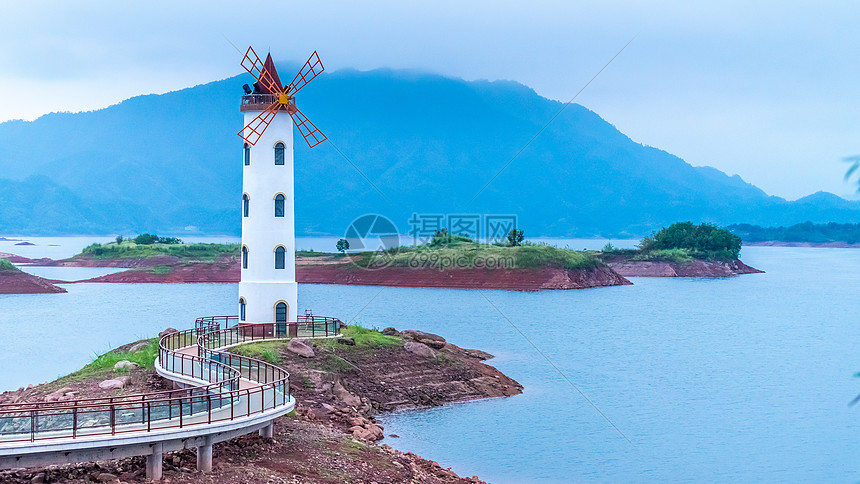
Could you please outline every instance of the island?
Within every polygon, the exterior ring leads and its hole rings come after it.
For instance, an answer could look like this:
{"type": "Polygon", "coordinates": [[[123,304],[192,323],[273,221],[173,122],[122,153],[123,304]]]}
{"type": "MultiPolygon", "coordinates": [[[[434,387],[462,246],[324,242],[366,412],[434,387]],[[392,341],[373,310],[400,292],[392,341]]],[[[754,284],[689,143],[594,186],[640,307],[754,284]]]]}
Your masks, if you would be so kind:
{"type": "MultiPolygon", "coordinates": [[[[515,245],[481,243],[459,235],[452,235],[442,229],[426,244],[370,252],[336,253],[296,251],[296,278],[298,283],[415,287],[519,290],[527,291],[577,289],[632,284],[602,260],[597,252],[563,249],[544,244],[519,242],[515,245]]],[[[38,265],[59,266],[128,268],[129,270],[77,282],[149,283],[238,282],[240,277],[240,244],[187,244],[150,235],[155,238],[121,240],[104,244],[92,244],[72,258],[57,261],[41,260],[38,265]]]]}
{"type": "MultiPolygon", "coordinates": [[[[462,477],[430,460],[377,443],[387,434],[377,417],[392,410],[415,410],[474,399],[505,397],[522,393],[523,386],[483,361],[493,357],[483,351],[461,348],[446,341],[443,336],[417,331],[387,328],[382,331],[347,325],[338,339],[271,341],[239,345],[230,351],[264,360],[290,371],[290,393],[298,400],[295,411],[274,421],[274,440],[267,440],[254,433],[214,445],[212,473],[203,475],[194,472],[196,457],[193,448],[164,454],[164,480],[175,484],[269,482],[393,482],[484,483],[477,477],[462,477]]],[[[131,343],[102,355],[78,371],[53,381],[0,394],[0,404],[11,405],[32,402],[59,402],[85,398],[106,398],[167,390],[170,384],[153,370],[159,348],[158,337],[131,343]]],[[[0,471],[0,482],[16,484],[39,482],[145,482],[144,458],[134,457],[116,460],[0,471]]]]}
{"type": "Polygon", "coordinates": [[[0,294],[35,294],[58,293],[66,293],[67,290],[56,285],[51,281],[22,271],[17,267],[7,258],[0,258],[0,294]]]}
{"type": "Polygon", "coordinates": [[[670,225],[643,239],[637,249],[618,249],[608,243],[599,256],[616,272],[626,277],[706,277],[717,278],[765,272],[742,263],[739,259],[742,242],[741,238],[727,230],[705,223],[698,225],[688,222],[681,222],[670,225]]]}

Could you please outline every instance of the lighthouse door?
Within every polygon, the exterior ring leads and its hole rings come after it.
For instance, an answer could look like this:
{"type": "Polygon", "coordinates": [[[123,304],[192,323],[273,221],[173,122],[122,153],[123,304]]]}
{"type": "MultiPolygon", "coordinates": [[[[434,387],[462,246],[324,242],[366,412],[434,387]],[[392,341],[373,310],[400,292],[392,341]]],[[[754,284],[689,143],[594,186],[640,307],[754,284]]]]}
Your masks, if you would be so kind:
{"type": "Polygon", "coordinates": [[[287,332],[288,310],[288,306],[285,302],[281,301],[276,304],[275,309],[275,324],[276,334],[282,338],[287,332]]]}

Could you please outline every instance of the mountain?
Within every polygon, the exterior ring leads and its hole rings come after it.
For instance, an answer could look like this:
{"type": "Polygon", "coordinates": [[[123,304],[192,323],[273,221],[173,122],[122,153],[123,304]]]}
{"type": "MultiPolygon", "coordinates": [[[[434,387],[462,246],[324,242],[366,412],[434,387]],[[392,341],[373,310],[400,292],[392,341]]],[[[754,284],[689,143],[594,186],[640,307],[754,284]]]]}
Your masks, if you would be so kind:
{"type": "MultiPolygon", "coordinates": [[[[342,235],[351,221],[364,213],[380,213],[392,219],[402,233],[408,233],[411,214],[516,214],[527,236],[640,236],[679,220],[728,224],[788,225],[801,222],[860,222],[860,203],[821,193],[792,202],[766,194],[759,188],[709,167],[694,167],[666,152],[633,141],[595,113],[577,104],[570,105],[485,188],[481,189],[563,105],[511,81],[466,81],[413,71],[382,69],[364,72],[347,69],[321,75],[298,94],[298,106],[333,141],[310,150],[296,132],[296,233],[342,235]]],[[[244,124],[238,108],[243,84],[252,80],[244,75],[161,95],[138,96],[96,112],[46,114],[33,122],[11,121],[0,124],[0,233],[29,235],[154,232],[181,235],[185,233],[238,234],[240,229],[242,141],[236,134],[244,124]]],[[[294,72],[297,66],[280,65],[280,72],[294,72]]]]}

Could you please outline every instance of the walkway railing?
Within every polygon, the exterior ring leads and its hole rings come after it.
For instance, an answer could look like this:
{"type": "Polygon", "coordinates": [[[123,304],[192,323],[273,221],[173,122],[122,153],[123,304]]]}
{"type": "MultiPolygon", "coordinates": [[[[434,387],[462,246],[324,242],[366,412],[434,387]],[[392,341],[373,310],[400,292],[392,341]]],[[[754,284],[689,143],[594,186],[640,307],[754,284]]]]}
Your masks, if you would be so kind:
{"type": "Polygon", "coordinates": [[[192,386],[188,388],[114,397],[75,399],[70,401],[0,404],[0,444],[8,442],[28,442],[142,432],[209,424],[265,412],[290,403],[289,373],[282,368],[254,358],[218,351],[232,345],[259,340],[295,337],[317,337],[336,336],[343,324],[338,319],[314,317],[290,323],[226,327],[239,319],[233,315],[197,319],[194,329],[167,334],[159,340],[158,367],[170,378],[192,386]]]}

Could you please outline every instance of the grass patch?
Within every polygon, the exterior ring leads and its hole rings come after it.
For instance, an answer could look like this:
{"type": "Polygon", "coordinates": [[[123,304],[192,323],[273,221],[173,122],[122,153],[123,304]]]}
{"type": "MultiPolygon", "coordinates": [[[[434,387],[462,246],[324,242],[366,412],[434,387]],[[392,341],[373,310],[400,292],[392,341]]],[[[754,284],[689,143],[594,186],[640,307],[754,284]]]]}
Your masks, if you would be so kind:
{"type": "Polygon", "coordinates": [[[336,338],[321,339],[316,341],[319,346],[331,348],[338,348],[346,350],[365,348],[372,348],[390,346],[397,346],[402,344],[402,339],[398,337],[394,336],[385,335],[375,329],[352,325],[341,328],[341,334],[347,338],[353,338],[357,344],[352,346],[339,343],[336,338]]]}
{"type": "Polygon", "coordinates": [[[113,242],[105,244],[92,244],[83,249],[81,255],[99,259],[122,259],[126,258],[141,259],[152,258],[162,256],[174,256],[186,261],[209,262],[225,257],[238,257],[240,252],[240,244],[232,244],[191,243],[169,244],[160,243],[150,244],[138,244],[129,239],[119,243],[113,242]]]}
{"type": "Polygon", "coordinates": [[[153,267],[150,271],[154,274],[163,275],[168,274],[172,272],[172,267],[165,265],[158,265],[160,266],[153,267]]]}
{"type": "Polygon", "coordinates": [[[450,243],[431,243],[416,247],[400,247],[392,249],[383,254],[373,253],[365,253],[353,254],[356,265],[367,267],[383,261],[391,266],[418,269],[509,269],[540,269],[549,267],[576,270],[589,270],[604,264],[592,251],[580,251],[543,244],[524,243],[519,246],[512,246],[479,243],[464,237],[451,236],[450,243]]]}
{"type": "Polygon", "coordinates": [[[315,386],[313,382],[309,377],[305,376],[301,376],[302,381],[303,385],[306,389],[310,390],[315,388],[315,386]]]}
{"type": "Polygon", "coordinates": [[[143,368],[150,369],[154,369],[154,364],[158,355],[158,338],[153,338],[146,341],[146,345],[135,351],[127,351],[113,350],[98,356],[90,363],[79,370],[66,376],[61,378],[62,381],[73,381],[86,379],[109,372],[120,374],[126,374],[129,370],[119,371],[114,371],[113,366],[120,361],[127,360],[137,364],[143,368]]]}
{"type": "Polygon", "coordinates": [[[230,351],[233,353],[254,358],[259,359],[272,364],[279,364],[282,360],[281,354],[288,344],[288,342],[282,341],[269,341],[267,342],[261,342],[245,344],[234,347],[230,351]]]}
{"type": "Polygon", "coordinates": [[[677,249],[669,249],[653,250],[645,252],[641,252],[633,256],[630,260],[637,261],[666,261],[678,263],[688,263],[695,259],[690,249],[677,249]]]}

